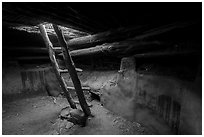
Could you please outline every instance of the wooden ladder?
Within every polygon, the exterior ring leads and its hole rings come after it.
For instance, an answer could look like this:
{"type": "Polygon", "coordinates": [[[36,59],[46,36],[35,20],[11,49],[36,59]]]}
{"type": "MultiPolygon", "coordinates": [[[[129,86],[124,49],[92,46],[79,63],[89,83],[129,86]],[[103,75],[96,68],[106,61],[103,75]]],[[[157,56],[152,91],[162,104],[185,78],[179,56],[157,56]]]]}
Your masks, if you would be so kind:
{"type": "Polygon", "coordinates": [[[75,71],[83,71],[79,69],[75,69],[75,67],[71,57],[69,53],[68,47],[65,41],[64,37],[60,28],[56,25],[52,25],[54,29],[61,47],[53,47],[53,45],[50,40],[46,31],[46,30],[45,26],[41,24],[39,27],[40,31],[47,48],[49,55],[50,60],[57,78],[64,93],[66,98],[69,103],[71,107],[71,108],[76,109],[76,104],[73,100],[68,90],[69,88],[66,83],[64,78],[63,78],[61,74],[64,73],[69,73],[71,78],[74,85],[74,87],[82,109],[87,116],[92,116],[91,113],[91,112],[88,106],[85,98],[83,92],[80,81],[77,75],[77,72],[75,71]],[[63,69],[65,70],[60,69],[56,58],[56,53],[60,53],[58,52],[62,52],[65,65],[67,69],[63,69]]]}

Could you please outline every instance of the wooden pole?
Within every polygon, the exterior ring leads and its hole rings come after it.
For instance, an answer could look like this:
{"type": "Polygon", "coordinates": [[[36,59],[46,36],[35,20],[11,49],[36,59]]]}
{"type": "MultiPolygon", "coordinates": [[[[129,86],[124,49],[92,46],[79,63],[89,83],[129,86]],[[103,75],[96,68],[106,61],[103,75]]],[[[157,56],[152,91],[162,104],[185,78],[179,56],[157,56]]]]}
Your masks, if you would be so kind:
{"type": "Polygon", "coordinates": [[[85,115],[90,116],[91,114],[91,112],[89,108],[85,98],[83,92],[81,85],[81,83],[79,79],[75,68],[74,63],[72,60],[71,56],[70,56],[68,48],[63,35],[62,32],[57,25],[53,25],[53,27],[57,35],[58,39],[63,51],[63,55],[65,62],[65,64],[68,70],[73,83],[79,100],[81,107],[85,114],[85,115]]]}
{"type": "Polygon", "coordinates": [[[199,54],[199,52],[195,50],[185,50],[181,51],[158,51],[145,53],[137,54],[134,55],[135,58],[149,58],[156,57],[171,56],[186,55],[194,55],[199,54]]]}
{"type": "Polygon", "coordinates": [[[104,32],[86,36],[82,37],[74,38],[68,41],[67,44],[68,44],[70,49],[75,50],[93,47],[97,45],[100,45],[104,43],[111,43],[117,41],[132,40],[141,40],[155,36],[177,29],[181,29],[189,26],[193,24],[192,22],[181,22],[179,23],[175,23],[162,26],[161,26],[157,28],[153,28],[146,26],[141,26],[129,28],[121,28],[104,32]]]}
{"type": "Polygon", "coordinates": [[[54,51],[53,50],[53,46],[46,32],[44,25],[39,25],[39,28],[44,41],[49,52],[49,57],[51,61],[51,63],[54,69],[54,71],[58,80],[59,80],[60,84],[67,99],[71,107],[71,108],[76,109],[76,106],[71,96],[67,90],[66,84],[64,80],[60,75],[59,70],[58,72],[59,67],[56,60],[54,51]]]}
{"type": "Polygon", "coordinates": [[[147,30],[147,27],[145,26],[136,26],[138,27],[121,28],[116,29],[103,32],[92,35],[89,35],[81,37],[71,39],[66,43],[68,44],[70,49],[73,50],[81,49],[86,48],[92,47],[98,45],[105,43],[109,43],[111,42],[125,40],[125,39],[133,37],[137,35],[146,30],[147,30]]]}
{"type": "MultiPolygon", "coordinates": [[[[71,51],[70,54],[72,56],[83,56],[101,54],[112,54],[125,55],[130,53],[134,53],[134,51],[139,52],[142,50],[146,50],[160,48],[165,48],[170,45],[168,45],[158,41],[152,41],[148,42],[142,41],[136,41],[132,40],[134,41],[124,41],[111,43],[107,43],[93,47],[89,48],[82,49],[76,50],[71,51]]],[[[63,54],[59,54],[60,56],[63,54]]]]}

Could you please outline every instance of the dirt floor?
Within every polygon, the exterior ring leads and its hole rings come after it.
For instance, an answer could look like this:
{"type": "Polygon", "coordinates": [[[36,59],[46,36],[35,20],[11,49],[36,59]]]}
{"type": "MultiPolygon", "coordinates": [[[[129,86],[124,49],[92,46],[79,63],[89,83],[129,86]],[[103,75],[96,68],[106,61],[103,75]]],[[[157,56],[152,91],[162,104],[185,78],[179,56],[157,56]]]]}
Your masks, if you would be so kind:
{"type": "Polygon", "coordinates": [[[66,120],[62,120],[58,117],[61,109],[67,107],[67,100],[62,97],[58,97],[54,98],[41,93],[36,95],[23,95],[15,96],[15,99],[11,97],[12,98],[5,97],[3,98],[2,127],[2,131],[3,135],[37,135],[41,134],[43,135],[62,134],[67,135],[71,134],[78,135],[119,135],[123,134],[127,135],[148,134],[153,134],[148,128],[144,127],[138,123],[134,122],[130,122],[119,116],[112,113],[103,107],[97,100],[93,100],[89,103],[93,105],[91,108],[92,114],[94,114],[94,117],[88,119],[86,127],[81,127],[77,125],[74,125],[66,120]]]}

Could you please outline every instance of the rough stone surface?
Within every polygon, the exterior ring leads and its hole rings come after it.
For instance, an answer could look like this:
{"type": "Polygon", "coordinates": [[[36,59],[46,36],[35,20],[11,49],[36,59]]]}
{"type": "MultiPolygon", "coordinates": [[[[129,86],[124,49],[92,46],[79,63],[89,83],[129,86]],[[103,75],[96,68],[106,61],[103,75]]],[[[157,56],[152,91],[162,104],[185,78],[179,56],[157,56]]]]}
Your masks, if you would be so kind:
{"type": "Polygon", "coordinates": [[[117,84],[111,87],[109,83],[105,85],[102,91],[102,101],[105,107],[114,112],[132,121],[136,121],[141,123],[147,126],[153,130],[158,134],[201,134],[202,122],[201,124],[202,115],[201,98],[194,93],[198,92],[196,88],[192,88],[193,83],[181,81],[173,78],[161,76],[151,75],[145,75],[136,73],[135,68],[135,62],[133,58],[124,58],[121,62],[121,66],[118,75],[117,80],[117,84]]]}
{"type": "Polygon", "coordinates": [[[58,96],[62,90],[60,87],[59,83],[53,71],[52,67],[48,66],[43,67],[39,67],[33,66],[34,67],[24,68],[20,67],[17,63],[13,63],[8,65],[3,68],[3,79],[2,77],[3,91],[2,89],[4,95],[13,94],[27,92],[47,92],[49,95],[54,96],[58,96]]]}

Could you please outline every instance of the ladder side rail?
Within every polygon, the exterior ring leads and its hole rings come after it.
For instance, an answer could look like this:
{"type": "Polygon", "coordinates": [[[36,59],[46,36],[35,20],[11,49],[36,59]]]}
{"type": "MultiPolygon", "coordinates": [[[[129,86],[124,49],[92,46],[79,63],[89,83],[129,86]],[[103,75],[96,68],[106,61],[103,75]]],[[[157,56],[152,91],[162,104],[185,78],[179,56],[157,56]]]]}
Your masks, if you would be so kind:
{"type": "Polygon", "coordinates": [[[71,78],[74,85],[77,96],[82,109],[84,111],[85,115],[90,116],[92,116],[90,109],[91,108],[89,108],[84,95],[81,85],[81,83],[78,77],[73,60],[72,59],[69,52],[68,45],[67,45],[63,35],[63,32],[62,31],[57,25],[53,24],[53,27],[57,35],[58,40],[60,45],[62,49],[63,56],[65,63],[65,65],[67,68],[71,78]]]}
{"type": "Polygon", "coordinates": [[[72,98],[70,94],[67,90],[65,81],[64,80],[61,76],[59,70],[58,72],[59,67],[57,61],[55,57],[55,53],[53,49],[53,46],[50,40],[49,39],[48,34],[47,36],[46,30],[44,26],[45,25],[40,24],[42,25],[39,25],[39,27],[41,34],[46,46],[49,53],[49,57],[51,61],[51,63],[54,69],[55,74],[57,78],[64,93],[66,98],[69,103],[71,107],[71,108],[75,109],[77,108],[75,103],[72,98]]]}

